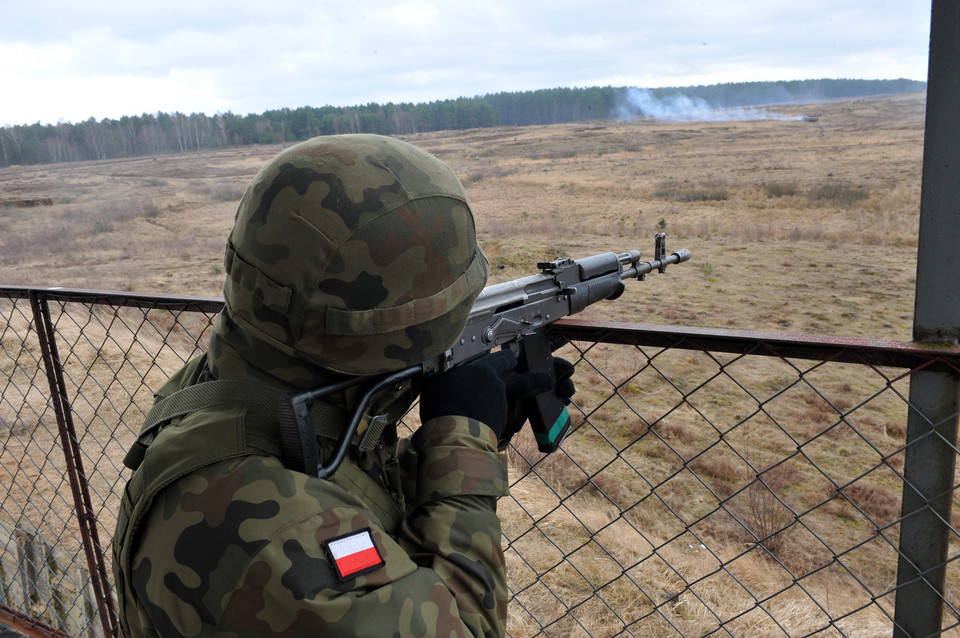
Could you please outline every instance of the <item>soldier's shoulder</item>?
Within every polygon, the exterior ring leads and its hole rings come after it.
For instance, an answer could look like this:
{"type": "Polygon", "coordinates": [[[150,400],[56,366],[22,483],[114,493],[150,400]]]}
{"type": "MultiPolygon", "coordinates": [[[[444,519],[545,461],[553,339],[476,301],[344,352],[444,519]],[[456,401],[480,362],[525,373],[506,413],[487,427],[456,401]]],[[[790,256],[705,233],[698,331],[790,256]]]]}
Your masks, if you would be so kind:
{"type": "Polygon", "coordinates": [[[201,521],[219,521],[221,525],[231,525],[238,528],[244,519],[257,518],[259,533],[264,539],[270,537],[274,530],[333,508],[344,507],[364,508],[364,504],[353,494],[332,482],[314,478],[286,468],[276,457],[251,455],[220,461],[198,469],[174,482],[163,491],[153,509],[154,523],[161,517],[167,530],[186,529],[196,525],[201,521]]]}

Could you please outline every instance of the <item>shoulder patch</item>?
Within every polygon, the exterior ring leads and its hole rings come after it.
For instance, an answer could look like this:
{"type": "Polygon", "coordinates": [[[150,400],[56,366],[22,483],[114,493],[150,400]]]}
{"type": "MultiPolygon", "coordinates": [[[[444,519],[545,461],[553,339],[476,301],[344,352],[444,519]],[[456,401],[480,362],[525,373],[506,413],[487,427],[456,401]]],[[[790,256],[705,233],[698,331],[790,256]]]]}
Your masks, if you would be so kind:
{"type": "Polygon", "coordinates": [[[361,530],[331,539],[324,542],[325,549],[335,570],[338,580],[342,582],[354,576],[376,570],[386,564],[374,542],[370,528],[366,528],[361,530]]]}

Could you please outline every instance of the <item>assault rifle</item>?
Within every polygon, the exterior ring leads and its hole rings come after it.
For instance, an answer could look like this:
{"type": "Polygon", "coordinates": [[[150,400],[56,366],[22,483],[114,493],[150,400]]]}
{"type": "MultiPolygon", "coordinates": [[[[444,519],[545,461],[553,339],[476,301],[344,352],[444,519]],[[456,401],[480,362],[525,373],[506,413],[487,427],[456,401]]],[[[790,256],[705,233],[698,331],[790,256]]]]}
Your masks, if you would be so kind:
{"type": "MultiPolygon", "coordinates": [[[[281,423],[285,423],[285,447],[299,449],[305,472],[325,478],[333,473],[343,460],[372,399],[383,390],[424,373],[441,372],[474,359],[498,347],[508,347],[517,354],[519,371],[542,371],[554,376],[551,344],[546,333],[547,326],[558,319],[577,313],[597,301],[616,299],[624,292],[626,280],[639,279],[654,271],[663,273],[668,265],[688,261],[691,253],[685,249],[666,255],[665,234],[656,234],[653,260],[644,262],[638,250],[621,253],[606,252],[577,260],[566,258],[536,264],[541,273],[486,287],[478,296],[459,340],[445,353],[422,364],[384,375],[372,381],[365,377],[351,377],[338,382],[287,395],[280,401],[281,423]],[[368,381],[348,426],[341,434],[333,457],[323,464],[319,458],[310,409],[316,399],[348,388],[368,381]]],[[[534,396],[526,407],[539,450],[546,453],[556,450],[570,428],[571,421],[563,401],[550,391],[534,396]]]]}

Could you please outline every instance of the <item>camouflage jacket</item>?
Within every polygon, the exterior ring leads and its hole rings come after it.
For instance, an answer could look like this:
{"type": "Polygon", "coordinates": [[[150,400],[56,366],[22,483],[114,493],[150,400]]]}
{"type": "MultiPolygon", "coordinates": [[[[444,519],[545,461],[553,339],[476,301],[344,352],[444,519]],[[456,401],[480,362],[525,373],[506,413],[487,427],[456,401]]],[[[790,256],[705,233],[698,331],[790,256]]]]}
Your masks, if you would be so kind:
{"type": "Polygon", "coordinates": [[[506,581],[495,499],[507,493],[505,464],[491,429],[463,417],[441,417],[426,423],[394,450],[368,452],[378,459],[348,458],[329,481],[285,469],[279,458],[280,444],[275,425],[240,400],[189,414],[162,429],[128,483],[114,542],[114,568],[120,605],[122,632],[128,636],[434,636],[503,636],[506,622],[506,581]]]}

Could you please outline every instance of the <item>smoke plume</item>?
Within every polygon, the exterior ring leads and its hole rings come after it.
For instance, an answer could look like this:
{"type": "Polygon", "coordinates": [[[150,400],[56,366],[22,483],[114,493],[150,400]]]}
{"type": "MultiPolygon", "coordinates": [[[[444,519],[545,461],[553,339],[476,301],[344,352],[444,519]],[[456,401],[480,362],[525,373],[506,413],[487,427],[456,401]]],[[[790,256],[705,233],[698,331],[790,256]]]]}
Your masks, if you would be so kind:
{"type": "Polygon", "coordinates": [[[659,98],[649,90],[638,88],[627,88],[617,113],[619,119],[631,120],[639,118],[652,118],[656,120],[679,122],[712,122],[774,120],[793,121],[804,119],[804,116],[792,116],[770,111],[764,108],[752,107],[718,108],[712,105],[702,98],[689,96],[678,93],[659,98]]]}

